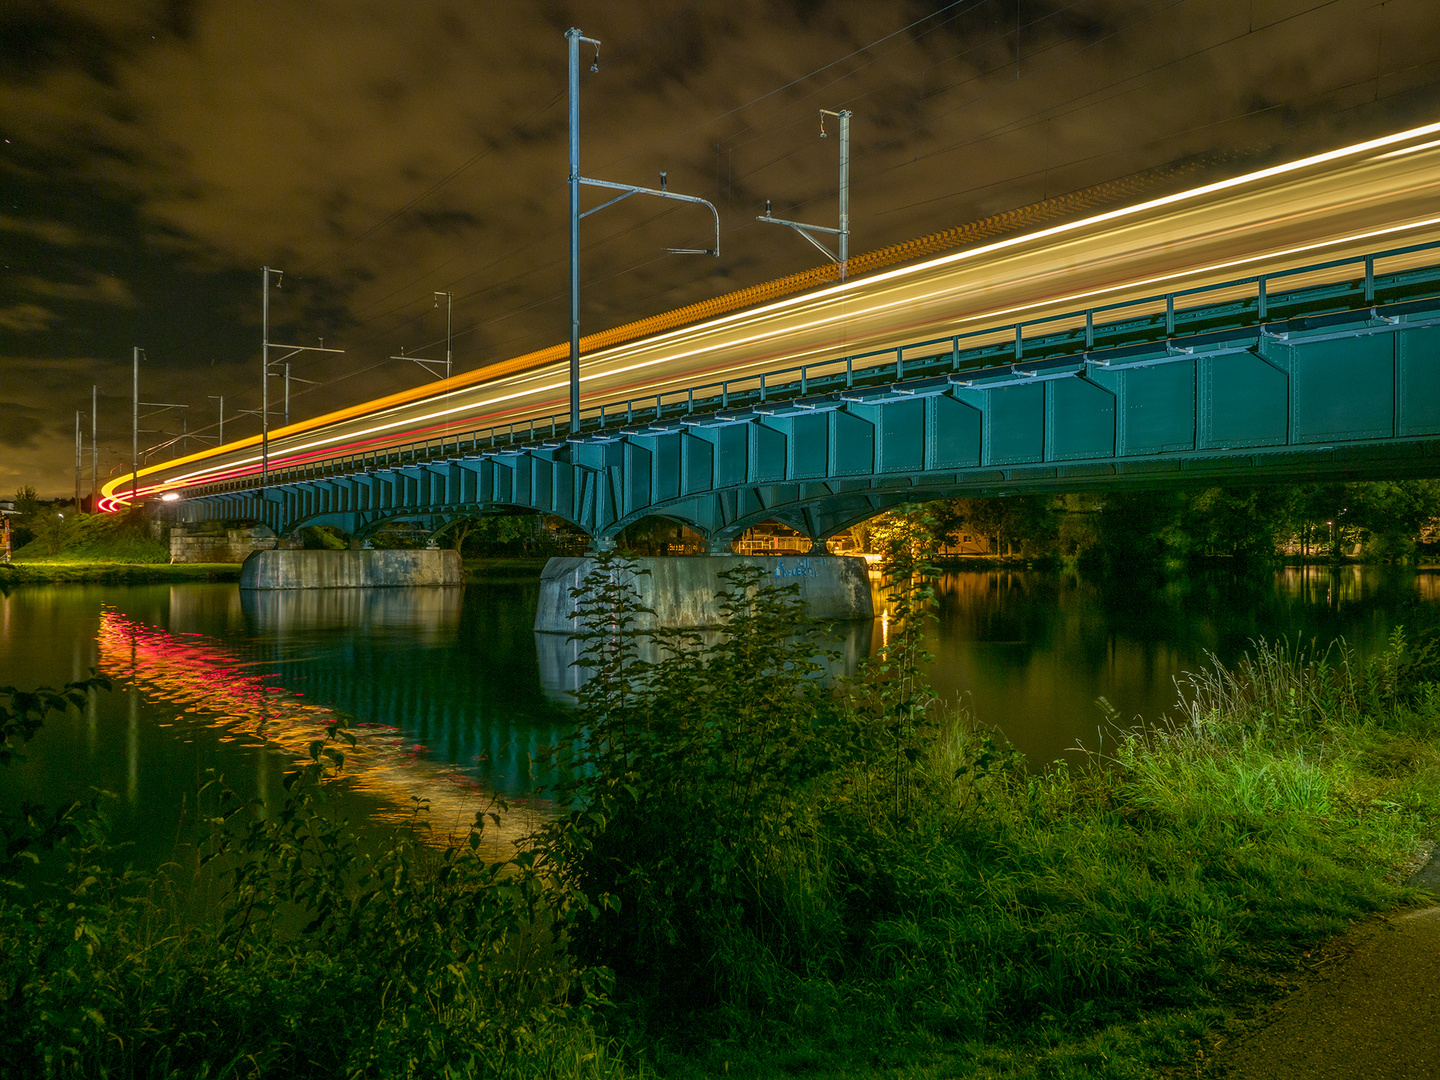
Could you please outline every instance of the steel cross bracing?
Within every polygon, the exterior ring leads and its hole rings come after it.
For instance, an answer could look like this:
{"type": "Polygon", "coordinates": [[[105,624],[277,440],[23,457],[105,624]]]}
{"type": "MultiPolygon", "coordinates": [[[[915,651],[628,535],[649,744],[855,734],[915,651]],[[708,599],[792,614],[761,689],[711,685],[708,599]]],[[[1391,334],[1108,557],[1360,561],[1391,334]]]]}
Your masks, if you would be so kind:
{"type": "Polygon", "coordinates": [[[576,436],[565,437],[567,415],[270,471],[264,492],[253,479],[193,489],[179,509],[184,520],[259,519],[282,535],[308,524],[332,524],[360,539],[388,520],[409,519],[436,530],[453,516],[488,509],[527,509],[565,517],[603,546],[627,525],[653,514],[682,522],[707,535],[718,550],[759,521],[780,521],[819,541],[890,506],[934,497],[1202,483],[1437,474],[1440,469],[1440,264],[1377,275],[1374,263],[1440,247],[1421,245],[891,349],[596,408],[576,436]],[[1304,285],[1303,276],[1353,265],[1355,273],[1318,285],[1304,285]]]}

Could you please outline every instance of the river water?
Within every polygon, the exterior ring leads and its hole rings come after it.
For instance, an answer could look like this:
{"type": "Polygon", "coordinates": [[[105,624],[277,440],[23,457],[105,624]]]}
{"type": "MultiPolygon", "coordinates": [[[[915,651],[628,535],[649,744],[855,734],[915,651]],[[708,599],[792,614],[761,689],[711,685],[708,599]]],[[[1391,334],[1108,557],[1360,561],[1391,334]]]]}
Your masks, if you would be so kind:
{"type": "MultiPolygon", "coordinates": [[[[573,647],[561,638],[531,632],[539,582],[473,584],[462,590],[334,590],[298,593],[241,593],[235,585],[21,587],[0,598],[0,685],[58,685],[98,670],[114,683],[82,709],[52,720],[27,750],[28,761],[0,773],[0,806],[26,798],[55,803],[101,787],[115,794],[111,811],[119,838],[134,844],[136,862],[155,864],[185,844],[196,791],[212,769],[245,796],[273,800],[285,771],[330,722],[354,724],[360,743],[347,768],[340,808],[353,818],[387,825],[406,818],[423,799],[436,834],[463,827],[498,794],[514,807],[486,843],[498,856],[548,813],[548,804],[536,794],[531,757],[570,728],[573,647]]],[[[1157,586],[1088,583],[1072,576],[1008,570],[952,572],[939,580],[936,618],[930,626],[934,687],[982,724],[996,726],[1035,766],[1099,743],[1105,718],[1095,701],[1103,696],[1123,718],[1157,718],[1175,706],[1177,678],[1203,664],[1208,651],[1231,661],[1258,637],[1327,643],[1342,636],[1363,654],[1382,648],[1394,625],[1440,602],[1440,575],[1373,568],[1290,568],[1254,579],[1207,572],[1157,586]]],[[[876,597],[881,619],[837,631],[833,642],[847,667],[880,647],[891,629],[882,597],[876,597]]]]}

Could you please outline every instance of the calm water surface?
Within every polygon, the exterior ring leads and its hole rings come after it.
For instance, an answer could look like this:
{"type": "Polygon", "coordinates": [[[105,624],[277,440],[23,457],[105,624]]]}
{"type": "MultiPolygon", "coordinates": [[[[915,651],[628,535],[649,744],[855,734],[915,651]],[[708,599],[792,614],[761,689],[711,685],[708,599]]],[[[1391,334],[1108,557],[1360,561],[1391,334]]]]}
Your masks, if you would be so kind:
{"type": "MultiPolygon", "coordinates": [[[[115,684],[81,711],[53,720],[29,749],[29,762],[0,774],[0,804],[31,798],[53,803],[101,787],[117,795],[113,810],[119,837],[135,844],[138,861],[162,861],[185,839],[184,812],[210,769],[248,796],[272,798],[288,765],[333,721],[356,724],[361,741],[346,770],[343,807],[353,818],[391,823],[410,814],[416,799],[427,800],[437,833],[463,826],[497,793],[519,807],[490,838],[497,855],[548,812],[544,800],[534,797],[530,757],[570,727],[566,704],[573,646],[531,630],[538,583],[472,585],[463,590],[340,590],[287,594],[241,594],[235,585],[26,587],[0,598],[0,685],[58,685],[97,669],[115,684]]],[[[1100,586],[1053,574],[1005,571],[956,572],[940,580],[938,617],[932,626],[933,684],[947,698],[965,704],[980,723],[996,726],[1037,765],[1098,742],[1102,695],[1124,716],[1158,717],[1175,705],[1177,676],[1202,664],[1207,651],[1231,661],[1257,637],[1328,641],[1343,636],[1364,654],[1382,647],[1393,626],[1440,602],[1440,576],[1368,568],[1308,569],[1249,579],[1206,573],[1157,587],[1100,586]]],[[[884,616],[836,637],[847,667],[882,644],[891,627],[884,616]]]]}

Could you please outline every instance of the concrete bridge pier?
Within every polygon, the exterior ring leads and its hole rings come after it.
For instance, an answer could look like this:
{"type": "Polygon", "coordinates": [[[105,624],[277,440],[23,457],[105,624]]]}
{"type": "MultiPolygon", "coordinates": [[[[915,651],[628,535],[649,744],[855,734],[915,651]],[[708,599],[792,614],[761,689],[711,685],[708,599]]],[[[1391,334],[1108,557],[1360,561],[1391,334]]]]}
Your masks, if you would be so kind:
{"type": "MultiPolygon", "coordinates": [[[[633,582],[640,604],[655,613],[638,619],[636,628],[718,628],[724,625],[716,598],[727,586],[720,573],[737,565],[757,565],[779,584],[798,584],[809,618],[819,621],[860,621],[874,618],[867,564],[864,559],[817,554],[790,556],[738,556],[731,553],[726,540],[724,553],[689,556],[644,557],[633,559],[638,571],[633,582]]],[[[594,565],[593,555],[550,559],[543,573],[535,623],[536,632],[568,634],[580,629],[571,616],[575,605],[569,591],[579,587],[594,565]]]]}
{"type": "Polygon", "coordinates": [[[458,552],[446,549],[407,550],[311,550],[273,549],[253,552],[242,564],[240,582],[241,590],[273,590],[439,586],[459,586],[463,584],[463,566],[458,552]]]}

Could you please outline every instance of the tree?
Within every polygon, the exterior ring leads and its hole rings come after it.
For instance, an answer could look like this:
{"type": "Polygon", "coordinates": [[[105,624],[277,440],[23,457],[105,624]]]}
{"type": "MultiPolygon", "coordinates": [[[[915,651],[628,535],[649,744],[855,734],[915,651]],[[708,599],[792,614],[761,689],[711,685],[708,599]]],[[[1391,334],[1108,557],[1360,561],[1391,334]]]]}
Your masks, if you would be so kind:
{"type": "Polygon", "coordinates": [[[18,549],[35,538],[40,509],[37,491],[32,486],[26,485],[17,490],[15,498],[15,517],[12,521],[13,536],[12,540],[14,547],[18,549]]]}
{"type": "Polygon", "coordinates": [[[1190,497],[1181,512],[1178,524],[1179,532],[1187,539],[1190,556],[1225,556],[1239,560],[1267,559],[1274,556],[1278,537],[1292,534],[1301,500],[1299,490],[1289,485],[1270,485],[1243,489],[1212,487],[1190,497]]]}
{"type": "Polygon", "coordinates": [[[1440,481],[1421,479],[1349,485],[1353,519],[1356,525],[1368,534],[1365,538],[1365,557],[1381,561],[1408,562],[1414,555],[1417,534],[1425,522],[1440,515],[1440,481]]]}
{"type": "Polygon", "coordinates": [[[1109,572],[1128,572],[1139,569],[1158,569],[1168,559],[1185,549],[1177,528],[1185,502],[1184,494],[1174,490],[1111,492],[1105,496],[1096,524],[1099,543],[1088,554],[1087,562],[1109,572]]]}
{"type": "Polygon", "coordinates": [[[952,542],[961,531],[990,537],[997,554],[1017,553],[1032,557],[1054,554],[1058,540],[1059,520],[1055,507],[1057,497],[1049,494],[982,498],[958,498],[926,504],[937,544],[952,542]]]}

